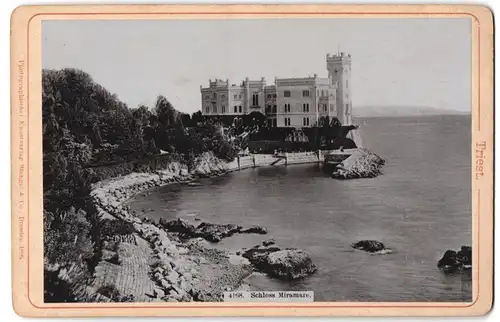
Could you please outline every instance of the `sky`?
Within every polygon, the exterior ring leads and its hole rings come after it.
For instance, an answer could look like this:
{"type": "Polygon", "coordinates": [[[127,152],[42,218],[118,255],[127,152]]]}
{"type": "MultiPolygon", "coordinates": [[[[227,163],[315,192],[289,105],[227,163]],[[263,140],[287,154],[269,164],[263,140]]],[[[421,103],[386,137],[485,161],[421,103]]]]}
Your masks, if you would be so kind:
{"type": "Polygon", "coordinates": [[[366,107],[396,111],[402,114],[416,107],[432,108],[446,111],[471,112],[471,20],[467,18],[376,18],[370,19],[334,18],[314,19],[265,19],[175,20],[60,20],[44,21],[42,25],[42,66],[47,69],[78,68],[90,74],[95,81],[114,93],[130,107],[134,108],[141,104],[152,107],[158,95],[165,95],[179,111],[192,113],[201,109],[200,85],[207,86],[210,79],[229,79],[230,84],[238,84],[246,77],[257,80],[264,76],[268,83],[273,83],[275,77],[304,77],[316,74],[321,77],[327,77],[326,54],[341,51],[352,54],[352,71],[351,90],[353,109],[366,107]]]}

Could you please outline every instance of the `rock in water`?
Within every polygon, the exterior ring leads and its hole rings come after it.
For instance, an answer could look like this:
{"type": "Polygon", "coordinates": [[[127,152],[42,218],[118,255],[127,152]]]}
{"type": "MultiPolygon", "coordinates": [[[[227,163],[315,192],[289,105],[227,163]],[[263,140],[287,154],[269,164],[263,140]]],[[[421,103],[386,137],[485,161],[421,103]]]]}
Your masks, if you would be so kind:
{"type": "Polygon", "coordinates": [[[256,269],[273,277],[286,280],[293,280],[303,278],[314,273],[317,269],[307,253],[299,249],[287,249],[283,250],[275,246],[269,247],[256,246],[244,252],[242,256],[248,259],[250,262],[256,269]]]}
{"type": "Polygon", "coordinates": [[[462,246],[460,251],[457,254],[457,260],[458,260],[465,266],[471,266],[472,264],[472,248],[469,246],[462,246]]]}
{"type": "Polygon", "coordinates": [[[253,264],[258,270],[262,270],[263,268],[266,264],[270,253],[280,251],[281,249],[277,247],[261,247],[257,246],[243,252],[242,256],[248,259],[252,265],[253,264]]]}
{"type": "Polygon", "coordinates": [[[196,229],[195,235],[198,237],[201,237],[209,241],[214,242],[218,242],[224,238],[229,237],[236,233],[240,231],[241,227],[236,225],[230,224],[214,224],[202,222],[196,229]]]}
{"type": "Polygon", "coordinates": [[[283,250],[271,253],[268,257],[267,264],[264,268],[264,270],[267,274],[281,279],[292,280],[303,278],[313,273],[317,270],[316,266],[312,262],[308,254],[301,250],[289,249],[291,250],[283,250]]]}
{"type": "Polygon", "coordinates": [[[390,249],[387,249],[384,244],[378,241],[374,240],[363,240],[358,242],[351,245],[351,247],[356,249],[361,250],[372,253],[381,252],[390,252],[390,249]]]}
{"type": "Polygon", "coordinates": [[[437,266],[442,270],[448,273],[452,273],[463,269],[467,269],[471,267],[472,263],[472,250],[470,246],[462,246],[460,251],[457,252],[453,250],[447,250],[443,256],[438,262],[437,266]]]}
{"type": "Polygon", "coordinates": [[[163,228],[171,232],[181,233],[182,234],[188,236],[186,237],[191,237],[194,235],[195,231],[195,227],[187,222],[186,220],[180,218],[176,220],[170,221],[168,222],[162,218],[159,223],[163,228]]]}
{"type": "Polygon", "coordinates": [[[381,169],[385,162],[384,160],[377,155],[367,150],[367,149],[360,148],[345,160],[341,164],[337,166],[337,169],[332,175],[333,178],[342,179],[369,178],[376,177],[382,173],[381,169]]]}
{"type": "Polygon", "coordinates": [[[457,255],[456,251],[451,250],[447,250],[443,256],[438,262],[437,266],[441,269],[446,270],[453,270],[457,269],[460,265],[460,263],[457,259],[457,255]]]}
{"type": "Polygon", "coordinates": [[[263,234],[267,234],[267,230],[264,228],[260,226],[252,226],[252,227],[240,230],[240,233],[248,233],[263,234]]]}
{"type": "Polygon", "coordinates": [[[265,246],[269,246],[275,244],[275,240],[271,238],[271,239],[266,240],[262,242],[262,245],[265,246]]]}
{"type": "Polygon", "coordinates": [[[238,233],[250,233],[265,234],[268,232],[265,228],[258,226],[254,226],[250,228],[244,229],[240,226],[232,224],[215,224],[204,222],[195,227],[196,226],[190,224],[185,220],[180,218],[172,221],[167,221],[164,219],[160,219],[159,226],[171,232],[179,233],[185,238],[189,238],[200,237],[211,242],[218,242],[225,238],[238,233]]]}

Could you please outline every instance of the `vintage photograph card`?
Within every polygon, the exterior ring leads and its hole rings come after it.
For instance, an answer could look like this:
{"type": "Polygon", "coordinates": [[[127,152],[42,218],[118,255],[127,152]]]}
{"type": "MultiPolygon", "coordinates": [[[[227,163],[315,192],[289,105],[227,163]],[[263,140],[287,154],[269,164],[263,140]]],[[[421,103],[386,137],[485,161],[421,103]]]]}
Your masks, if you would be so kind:
{"type": "Polygon", "coordinates": [[[246,5],[66,6],[21,6],[12,13],[11,32],[13,306],[18,315],[30,317],[117,316],[463,316],[487,314],[493,303],[493,14],[487,7],[448,5],[246,5]]]}

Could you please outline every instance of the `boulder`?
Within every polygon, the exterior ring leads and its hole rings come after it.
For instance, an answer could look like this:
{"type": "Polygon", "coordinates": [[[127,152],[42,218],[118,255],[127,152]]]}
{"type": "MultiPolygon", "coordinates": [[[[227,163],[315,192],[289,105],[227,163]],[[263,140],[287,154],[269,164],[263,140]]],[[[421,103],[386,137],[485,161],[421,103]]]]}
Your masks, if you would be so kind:
{"type": "Polygon", "coordinates": [[[267,234],[267,230],[264,228],[260,226],[256,226],[256,225],[249,228],[243,229],[240,230],[240,233],[248,233],[263,234],[267,234]]]}
{"type": "Polygon", "coordinates": [[[449,270],[458,268],[461,264],[457,259],[457,255],[456,251],[452,250],[447,250],[443,256],[438,262],[437,267],[444,270],[449,270]]]}
{"type": "Polygon", "coordinates": [[[161,281],[160,279],[160,284],[164,289],[166,291],[170,290],[172,287],[171,285],[167,280],[163,279],[161,281]]]}
{"type": "Polygon", "coordinates": [[[202,302],[210,301],[211,295],[210,291],[206,290],[202,290],[193,288],[188,292],[192,299],[193,301],[202,302]]]}
{"type": "Polygon", "coordinates": [[[166,220],[162,218],[159,223],[163,228],[171,232],[174,232],[182,234],[188,236],[186,237],[191,237],[194,235],[195,231],[195,227],[187,222],[186,220],[179,218],[176,220],[170,221],[166,221],[166,220]]]}
{"type": "Polygon", "coordinates": [[[462,246],[460,251],[457,254],[457,260],[461,262],[463,266],[471,266],[472,264],[472,248],[469,246],[462,246]]]}
{"type": "Polygon", "coordinates": [[[201,237],[211,242],[218,242],[224,238],[229,237],[236,233],[240,231],[241,227],[236,225],[230,224],[214,224],[203,222],[196,228],[195,237],[201,237]]]}
{"type": "Polygon", "coordinates": [[[243,252],[242,256],[247,259],[256,269],[273,277],[286,280],[294,280],[303,278],[314,273],[317,269],[307,253],[299,249],[285,249],[283,250],[276,246],[268,247],[257,246],[243,252]]]}
{"type": "Polygon", "coordinates": [[[358,242],[351,245],[351,247],[356,249],[361,250],[372,253],[380,252],[384,251],[388,251],[390,250],[386,248],[384,244],[378,241],[374,240],[363,240],[358,242]]]}
{"type": "Polygon", "coordinates": [[[270,253],[278,251],[282,250],[281,249],[277,247],[262,247],[256,246],[242,253],[243,257],[248,259],[252,265],[253,265],[259,270],[263,268],[263,267],[267,262],[268,257],[270,253]]]}
{"type": "Polygon", "coordinates": [[[153,297],[161,299],[161,298],[165,296],[165,291],[163,289],[159,288],[155,288],[153,292],[153,297]]]}
{"type": "Polygon", "coordinates": [[[269,246],[275,244],[275,240],[271,238],[271,239],[266,240],[262,242],[262,245],[265,246],[269,246]]]}
{"type": "Polygon", "coordinates": [[[370,178],[376,177],[382,173],[381,169],[385,162],[382,158],[366,149],[360,148],[340,164],[337,167],[335,172],[333,172],[332,177],[338,179],[370,178]]]}
{"type": "Polygon", "coordinates": [[[472,250],[470,246],[462,246],[460,251],[457,252],[453,250],[447,250],[443,256],[438,262],[437,267],[442,270],[448,273],[453,273],[459,271],[463,269],[469,269],[472,264],[472,250]]]}
{"type": "Polygon", "coordinates": [[[177,283],[179,278],[179,274],[174,270],[173,270],[167,275],[166,279],[172,284],[176,284],[177,283]]]}
{"type": "Polygon", "coordinates": [[[317,269],[313,263],[309,255],[302,250],[296,249],[288,249],[271,253],[268,257],[264,270],[267,274],[281,279],[292,280],[303,278],[314,273],[317,269]]]}

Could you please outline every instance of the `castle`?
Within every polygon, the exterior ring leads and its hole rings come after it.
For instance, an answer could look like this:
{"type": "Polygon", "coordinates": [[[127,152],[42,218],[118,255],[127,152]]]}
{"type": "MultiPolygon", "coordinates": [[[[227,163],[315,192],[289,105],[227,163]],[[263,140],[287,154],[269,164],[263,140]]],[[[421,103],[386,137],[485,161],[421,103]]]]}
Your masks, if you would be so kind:
{"type": "Polygon", "coordinates": [[[350,91],[351,63],[351,55],[343,52],[331,55],[326,54],[326,65],[329,77],[324,78],[318,77],[315,73],[313,77],[293,78],[275,78],[274,85],[267,85],[265,79],[255,80],[245,79],[240,85],[230,84],[229,80],[209,80],[209,87],[200,86],[202,110],[203,116],[238,116],[247,115],[253,112],[257,112],[265,115],[269,126],[276,127],[285,127],[300,128],[320,125],[325,115],[331,119],[336,116],[345,126],[352,123],[351,111],[352,107],[350,91]]]}

